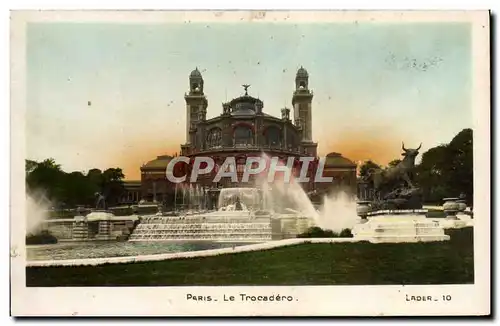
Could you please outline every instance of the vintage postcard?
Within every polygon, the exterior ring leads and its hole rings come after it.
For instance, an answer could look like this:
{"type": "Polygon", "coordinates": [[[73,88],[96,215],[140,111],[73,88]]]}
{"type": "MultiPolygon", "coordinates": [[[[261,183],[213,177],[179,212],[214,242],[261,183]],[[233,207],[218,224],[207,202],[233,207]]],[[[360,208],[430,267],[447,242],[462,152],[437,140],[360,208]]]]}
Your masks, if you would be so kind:
{"type": "Polygon", "coordinates": [[[19,316],[391,316],[490,315],[490,116],[489,11],[16,11],[11,12],[11,148],[11,257],[12,315],[19,316]]]}

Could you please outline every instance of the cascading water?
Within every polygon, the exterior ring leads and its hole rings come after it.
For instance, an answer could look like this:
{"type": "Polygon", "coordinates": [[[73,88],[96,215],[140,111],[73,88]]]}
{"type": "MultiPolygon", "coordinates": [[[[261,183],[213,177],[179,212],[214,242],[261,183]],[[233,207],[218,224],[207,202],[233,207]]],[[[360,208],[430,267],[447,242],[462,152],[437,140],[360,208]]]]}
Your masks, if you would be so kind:
{"type": "Polygon", "coordinates": [[[189,210],[192,210],[193,208],[194,200],[193,191],[193,187],[191,183],[189,184],[188,193],[188,206],[189,210]]]}
{"type": "MultiPolygon", "coordinates": [[[[322,206],[317,210],[300,184],[293,177],[290,169],[291,180],[287,183],[279,178],[271,183],[263,176],[255,178],[257,188],[222,188],[218,200],[218,210],[214,212],[201,212],[205,205],[207,193],[198,185],[182,186],[183,207],[188,209],[185,215],[175,217],[157,216],[144,218],[130,237],[130,241],[183,241],[187,240],[260,242],[269,241],[273,238],[273,229],[271,225],[271,221],[277,222],[281,234],[285,237],[293,237],[297,234],[303,232],[312,225],[338,232],[346,228],[352,228],[358,221],[355,200],[343,193],[335,194],[325,197],[322,206]]],[[[263,157],[268,163],[270,158],[263,153],[263,157]]]]}
{"type": "Polygon", "coordinates": [[[186,196],[187,194],[186,187],[184,186],[181,187],[182,191],[182,209],[185,209],[186,207],[186,196]]]}
{"type": "MultiPolygon", "coordinates": [[[[359,218],[356,213],[356,201],[344,193],[335,193],[325,197],[322,206],[317,210],[302,187],[294,178],[291,170],[285,166],[284,168],[288,169],[291,176],[289,183],[282,180],[274,180],[271,186],[268,182],[267,177],[261,177],[256,179],[257,183],[262,190],[264,198],[265,207],[279,213],[293,212],[302,215],[311,219],[315,225],[321,228],[339,232],[346,228],[352,228],[357,222],[359,218]]],[[[262,156],[268,163],[271,159],[268,155],[264,154],[262,156]]],[[[284,161],[280,165],[287,165],[284,161]]]]}
{"type": "Polygon", "coordinates": [[[238,199],[242,207],[242,211],[257,210],[260,202],[259,193],[257,189],[253,188],[222,188],[218,200],[218,210],[228,210],[224,208],[233,207],[238,199]]]}
{"type": "Polygon", "coordinates": [[[36,234],[40,232],[42,228],[43,222],[48,219],[48,210],[51,205],[50,201],[44,196],[42,192],[31,191],[26,194],[26,228],[27,234],[36,234]]]}
{"type": "MultiPolygon", "coordinates": [[[[258,190],[253,188],[228,188],[222,189],[219,198],[219,211],[207,213],[198,213],[176,217],[166,216],[154,216],[144,217],[129,239],[131,241],[192,241],[245,242],[253,243],[270,241],[272,237],[272,230],[269,217],[258,217],[253,213],[259,200],[258,190]],[[240,202],[240,209],[236,209],[236,201],[240,202]]],[[[202,192],[200,187],[187,187],[189,193],[188,202],[188,207],[197,207],[197,203],[203,203],[202,194],[207,194],[202,192]]]]}
{"type": "Polygon", "coordinates": [[[202,210],[203,209],[203,205],[202,188],[198,185],[196,185],[196,195],[197,201],[196,199],[197,204],[197,208],[198,210],[202,210]]]}
{"type": "MultiPolygon", "coordinates": [[[[283,180],[273,180],[272,184],[269,183],[266,175],[257,178],[256,181],[263,193],[265,205],[273,210],[277,212],[297,211],[312,219],[316,222],[318,218],[318,213],[314,206],[300,184],[296,182],[291,170],[285,166],[284,168],[288,169],[287,173],[290,173],[290,181],[286,182],[283,180]]],[[[265,161],[268,162],[272,159],[268,155],[264,154],[262,156],[265,161]]],[[[282,161],[281,164],[285,165],[282,161]]]]}
{"type": "Polygon", "coordinates": [[[202,241],[239,242],[265,242],[272,240],[272,230],[268,221],[250,220],[248,219],[244,220],[237,217],[231,218],[227,218],[203,215],[198,215],[187,218],[177,217],[149,217],[145,218],[130,237],[129,241],[189,241],[193,240],[202,241]]]}
{"type": "Polygon", "coordinates": [[[359,219],[356,212],[356,202],[354,199],[343,192],[335,193],[329,196],[325,196],[323,203],[319,210],[318,219],[318,226],[322,228],[331,230],[338,233],[344,229],[351,229],[358,223],[359,219]]]}

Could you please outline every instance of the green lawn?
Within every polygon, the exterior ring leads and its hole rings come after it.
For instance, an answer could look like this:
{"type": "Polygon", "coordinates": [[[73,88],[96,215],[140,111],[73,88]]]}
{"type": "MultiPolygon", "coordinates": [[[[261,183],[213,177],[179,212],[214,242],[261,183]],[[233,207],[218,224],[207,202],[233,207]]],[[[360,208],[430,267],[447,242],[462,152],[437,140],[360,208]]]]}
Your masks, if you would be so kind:
{"type": "Polygon", "coordinates": [[[473,235],[472,228],[446,231],[451,235],[451,240],[446,242],[403,244],[340,243],[336,244],[303,244],[262,251],[222,255],[213,257],[184,259],[165,261],[103,265],[87,267],[30,267],[26,269],[27,286],[157,286],[180,285],[186,286],[205,285],[365,285],[392,284],[457,284],[474,283],[473,235]]]}

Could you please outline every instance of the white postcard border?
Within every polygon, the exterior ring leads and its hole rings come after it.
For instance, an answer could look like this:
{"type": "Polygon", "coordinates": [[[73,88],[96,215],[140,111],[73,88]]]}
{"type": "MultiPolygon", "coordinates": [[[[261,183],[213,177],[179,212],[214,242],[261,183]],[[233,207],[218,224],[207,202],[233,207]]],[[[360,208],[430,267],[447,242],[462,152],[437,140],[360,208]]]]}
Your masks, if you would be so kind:
{"type": "Polygon", "coordinates": [[[268,315],[321,316],[446,315],[466,315],[489,314],[490,308],[490,117],[489,17],[486,11],[379,12],[367,11],[281,12],[277,11],[257,12],[231,11],[222,14],[218,11],[206,12],[199,11],[183,13],[154,11],[140,12],[129,11],[83,12],[30,11],[13,13],[11,19],[11,249],[12,314],[29,316],[40,315],[191,316],[195,315],[210,316],[261,316],[268,315]],[[475,171],[474,188],[475,216],[474,223],[475,285],[377,286],[309,286],[293,287],[283,286],[261,287],[143,287],[29,288],[25,286],[25,202],[24,169],[25,147],[24,120],[26,104],[25,54],[25,29],[27,21],[96,21],[159,22],[176,21],[217,21],[234,22],[241,21],[274,22],[338,21],[342,22],[365,21],[385,23],[416,21],[424,22],[467,21],[473,23],[473,53],[474,165],[475,171]],[[265,303],[235,301],[231,303],[222,301],[225,295],[239,296],[240,292],[250,295],[268,295],[277,294],[294,297],[293,301],[265,303]],[[411,302],[406,300],[407,295],[451,296],[451,301],[443,300],[436,302],[411,302]],[[185,300],[188,294],[221,298],[216,302],[193,302],[185,300]]]}

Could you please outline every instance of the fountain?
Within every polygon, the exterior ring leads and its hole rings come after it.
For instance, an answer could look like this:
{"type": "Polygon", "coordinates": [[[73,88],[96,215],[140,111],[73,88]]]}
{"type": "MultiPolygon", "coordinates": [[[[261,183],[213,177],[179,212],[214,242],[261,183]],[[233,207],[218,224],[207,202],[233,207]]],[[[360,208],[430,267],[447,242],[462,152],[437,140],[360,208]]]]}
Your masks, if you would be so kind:
{"type": "MultiPolygon", "coordinates": [[[[211,192],[197,185],[176,185],[175,196],[175,208],[181,208],[175,216],[166,216],[163,212],[149,216],[144,216],[130,237],[129,241],[214,241],[261,242],[295,237],[312,226],[316,226],[338,232],[346,228],[351,228],[359,221],[355,213],[355,202],[346,195],[338,194],[333,196],[325,197],[323,208],[317,210],[300,184],[293,178],[288,182],[281,180],[274,180],[271,185],[266,178],[256,177],[254,187],[221,188],[217,201],[217,211],[208,211],[208,199],[211,192]],[[178,195],[180,195],[182,203],[178,204],[178,195]]],[[[262,158],[269,163],[270,159],[266,154],[262,154],[262,158]]]]}
{"type": "MultiPolygon", "coordinates": [[[[216,211],[207,211],[207,204],[209,193],[198,185],[180,185],[176,187],[176,195],[181,192],[183,210],[179,212],[178,216],[166,216],[162,214],[144,217],[130,238],[130,241],[167,241],[174,240],[221,241],[258,242],[288,238],[295,238],[297,234],[305,232],[312,226],[317,226],[339,232],[346,228],[352,228],[358,219],[355,213],[355,203],[347,195],[339,194],[325,198],[323,208],[317,210],[300,184],[293,179],[289,182],[275,180],[271,185],[266,178],[258,177],[255,181],[255,187],[240,187],[220,189],[216,211]],[[240,231],[236,233],[234,228],[240,231]]],[[[269,157],[263,153],[262,158],[269,161],[269,157]]]]}
{"type": "Polygon", "coordinates": [[[356,202],[353,197],[343,192],[334,193],[324,197],[323,204],[320,208],[317,218],[317,225],[323,229],[327,229],[339,233],[345,229],[352,229],[357,224],[363,222],[356,213],[356,202]]]}
{"type": "Polygon", "coordinates": [[[253,243],[270,241],[272,237],[270,216],[256,214],[260,198],[258,190],[254,188],[227,188],[220,190],[218,210],[213,212],[200,212],[201,205],[207,201],[203,198],[207,195],[201,188],[189,186],[185,188],[188,199],[193,201],[187,203],[188,210],[178,216],[148,216],[144,217],[131,236],[129,241],[202,241],[225,242],[249,242],[253,243]],[[198,209],[193,212],[192,208],[198,209]]]}
{"type": "Polygon", "coordinates": [[[213,241],[261,242],[286,238],[294,238],[297,234],[305,232],[308,228],[322,222],[322,216],[331,213],[331,205],[325,210],[320,212],[316,210],[301,186],[297,183],[285,184],[275,181],[273,188],[266,183],[258,181],[258,187],[252,188],[248,187],[224,188],[219,191],[217,210],[210,212],[205,211],[208,193],[198,186],[189,185],[181,188],[185,210],[177,216],[148,216],[144,217],[131,236],[129,241],[213,241]]]}
{"type": "MultiPolygon", "coordinates": [[[[208,193],[204,189],[198,186],[180,186],[183,202],[182,206],[186,209],[176,217],[164,217],[144,218],[131,237],[131,241],[193,240],[235,241],[233,240],[258,242],[288,238],[295,238],[297,234],[303,233],[313,226],[318,226],[339,232],[345,228],[352,228],[358,219],[355,213],[355,203],[346,195],[340,194],[324,198],[325,205],[317,211],[300,184],[293,179],[289,183],[282,181],[276,181],[269,185],[267,179],[260,177],[255,179],[255,187],[241,187],[220,189],[216,211],[206,212],[208,193]],[[244,233],[234,233],[231,224],[235,227],[244,233]],[[213,227],[217,227],[218,232],[214,232],[213,227]],[[258,225],[258,232],[254,229],[258,225]],[[183,230],[182,225],[186,226],[183,230]]],[[[269,157],[263,154],[262,158],[269,161],[269,157]]]]}
{"type": "Polygon", "coordinates": [[[259,191],[255,188],[225,188],[221,189],[218,201],[218,207],[220,211],[249,211],[258,210],[260,203],[260,196],[259,191]],[[237,205],[239,207],[237,210],[237,205]]]}
{"type": "Polygon", "coordinates": [[[189,184],[188,186],[176,184],[175,188],[174,201],[175,210],[177,211],[179,209],[185,211],[192,212],[190,213],[203,211],[207,209],[207,195],[205,189],[199,185],[195,185],[189,184]],[[179,201],[179,196],[180,198],[180,204],[179,201]]]}
{"type": "MultiPolygon", "coordinates": [[[[290,182],[279,180],[274,181],[271,186],[268,182],[267,178],[257,178],[256,181],[263,193],[263,200],[265,208],[273,213],[273,219],[279,219],[283,221],[281,229],[289,237],[293,237],[297,234],[305,232],[309,228],[314,226],[339,232],[346,228],[352,228],[358,221],[355,211],[355,201],[344,193],[335,193],[324,197],[323,204],[319,211],[315,208],[309,197],[302,187],[293,176],[290,169],[285,166],[284,167],[291,176],[290,182]]],[[[269,161],[270,157],[264,154],[262,156],[264,160],[269,161]]],[[[283,161],[281,165],[285,165],[283,161]]]]}

